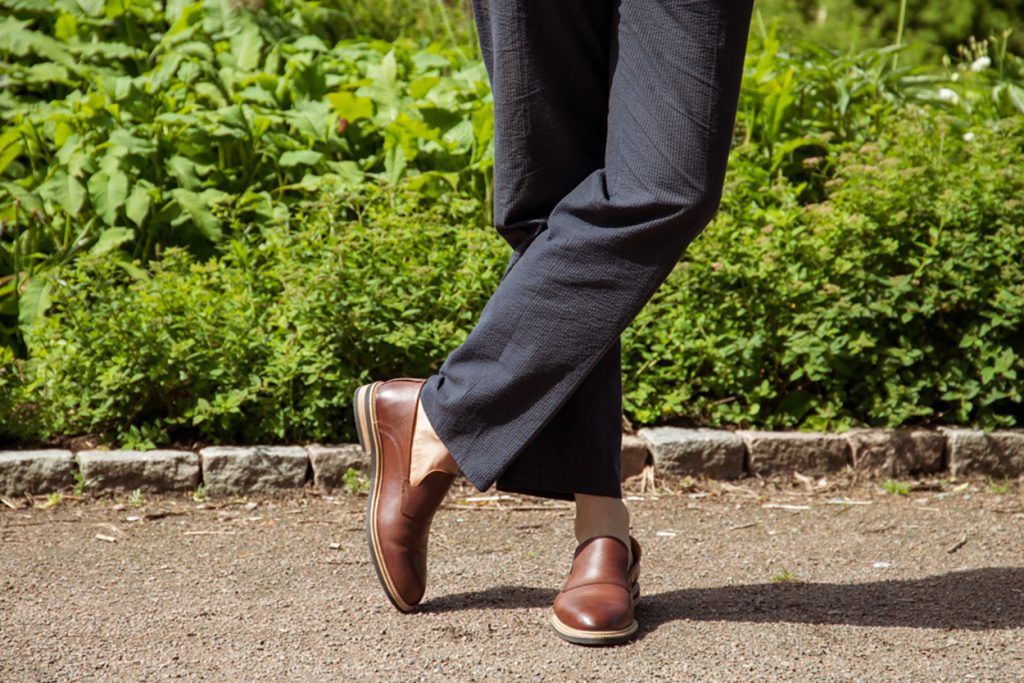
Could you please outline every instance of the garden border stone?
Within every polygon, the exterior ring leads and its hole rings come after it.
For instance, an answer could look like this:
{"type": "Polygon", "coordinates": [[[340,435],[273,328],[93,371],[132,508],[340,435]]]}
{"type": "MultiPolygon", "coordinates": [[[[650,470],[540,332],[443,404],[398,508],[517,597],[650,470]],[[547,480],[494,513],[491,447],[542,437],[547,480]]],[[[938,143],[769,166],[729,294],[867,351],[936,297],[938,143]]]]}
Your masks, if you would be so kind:
{"type": "Polygon", "coordinates": [[[901,477],[913,474],[940,473],[945,467],[944,456],[946,448],[946,436],[940,432],[920,429],[855,429],[844,434],[850,450],[851,465],[853,469],[864,474],[891,477],[901,477]]]}
{"type": "Polygon", "coordinates": [[[312,444],[305,447],[312,469],[314,486],[326,490],[341,488],[345,485],[345,474],[350,468],[360,471],[367,471],[369,467],[369,458],[360,445],[356,444],[323,445],[318,444],[312,444]]]}
{"type": "Polygon", "coordinates": [[[798,472],[808,475],[820,475],[841,470],[849,464],[849,448],[844,434],[817,432],[779,432],[739,431],[740,435],[746,445],[749,473],[755,475],[766,475],[784,472],[798,472]]]}
{"type": "MultiPolygon", "coordinates": [[[[841,433],[770,432],[646,427],[633,434],[623,432],[621,469],[622,479],[640,474],[650,462],[661,472],[724,479],[796,472],[815,476],[840,470],[848,465],[856,471],[871,476],[891,477],[948,472],[952,475],[985,475],[995,477],[1024,477],[1024,430],[983,431],[965,428],[941,427],[936,430],[912,429],[859,429],[841,433]]],[[[358,444],[312,444],[305,446],[211,446],[196,452],[180,450],[86,450],[75,453],[65,449],[12,450],[0,451],[0,495],[47,494],[73,485],[76,475],[95,480],[94,490],[140,489],[152,492],[193,490],[202,483],[210,494],[264,493],[312,485],[324,491],[345,487],[344,475],[350,467],[364,472],[369,466],[368,458],[358,444]]]]}
{"type": "Polygon", "coordinates": [[[649,462],[651,457],[646,443],[637,435],[625,433],[622,435],[621,450],[621,469],[620,476],[622,480],[641,474],[649,462]]]}
{"type": "Polygon", "coordinates": [[[300,446],[212,446],[200,450],[204,488],[210,494],[266,492],[286,488],[297,488],[305,485],[310,466],[306,449],[300,446]]]}
{"type": "Polygon", "coordinates": [[[147,451],[125,450],[89,450],[76,453],[79,468],[86,480],[93,479],[97,489],[110,489],[141,490],[151,492],[195,490],[201,481],[200,456],[193,451],[158,449],[147,451]]]}
{"type": "Polygon", "coordinates": [[[1013,477],[1024,476],[1024,430],[1007,430],[988,432],[973,429],[943,428],[947,443],[950,473],[954,475],[979,474],[1001,477],[1013,477]]]}
{"type": "Polygon", "coordinates": [[[55,449],[44,450],[0,451],[0,492],[6,495],[49,493],[73,484],[75,473],[77,469],[74,455],[71,450],[55,449]]]}
{"type": "Polygon", "coordinates": [[[735,433],[723,430],[699,429],[686,429],[675,427],[640,428],[638,435],[647,445],[652,454],[656,469],[675,474],[727,479],[740,478],[744,472],[745,449],[743,440],[735,433]]]}

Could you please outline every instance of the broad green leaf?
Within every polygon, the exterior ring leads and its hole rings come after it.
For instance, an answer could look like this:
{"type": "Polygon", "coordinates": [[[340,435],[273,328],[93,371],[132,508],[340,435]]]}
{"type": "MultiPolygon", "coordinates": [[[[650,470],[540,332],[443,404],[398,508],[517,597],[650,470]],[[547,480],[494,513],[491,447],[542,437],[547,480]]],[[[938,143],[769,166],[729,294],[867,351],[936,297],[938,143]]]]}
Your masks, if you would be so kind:
{"type": "Polygon", "coordinates": [[[75,4],[77,4],[87,16],[97,18],[104,15],[106,8],[111,5],[119,5],[124,6],[123,0],[75,0],[75,4]]]}
{"type": "Polygon", "coordinates": [[[67,173],[64,169],[57,169],[46,182],[39,186],[38,191],[43,198],[55,202],[68,214],[72,216],[77,216],[84,203],[86,195],[86,189],[76,177],[67,173]]]}
{"type": "Polygon", "coordinates": [[[279,164],[283,167],[290,167],[298,165],[315,165],[324,157],[321,153],[310,150],[294,150],[283,153],[279,160],[279,164]]]}
{"type": "Polygon", "coordinates": [[[357,96],[348,90],[327,94],[327,98],[331,103],[336,113],[341,117],[351,122],[361,119],[373,118],[374,110],[372,98],[357,96]]]}
{"type": "Polygon", "coordinates": [[[100,255],[108,252],[124,243],[133,239],[135,235],[134,230],[130,228],[116,227],[112,227],[105,230],[101,233],[97,241],[90,250],[90,253],[94,255],[100,255]]]}
{"type": "Polygon", "coordinates": [[[339,177],[340,181],[350,186],[357,186],[365,180],[365,173],[355,161],[347,160],[337,162],[327,162],[328,167],[339,177]]]}
{"type": "Polygon", "coordinates": [[[63,146],[70,137],[74,135],[74,129],[67,123],[63,121],[59,121],[55,124],[54,131],[54,145],[59,148],[63,146]]]}
{"type": "Polygon", "coordinates": [[[0,53],[4,52],[11,53],[17,56],[23,56],[32,53],[49,61],[71,66],[74,60],[62,43],[50,36],[27,29],[32,21],[20,21],[9,15],[0,25],[0,53]]]}
{"type": "Polygon", "coordinates": [[[127,217],[136,225],[141,226],[148,213],[150,208],[151,198],[148,183],[144,184],[141,181],[134,186],[125,206],[127,217]]]}
{"type": "Polygon", "coordinates": [[[426,51],[420,51],[415,53],[412,57],[413,62],[419,72],[435,69],[443,69],[452,67],[452,62],[448,59],[435,53],[426,51]]]}
{"type": "Polygon", "coordinates": [[[127,197],[128,181],[126,175],[119,170],[95,172],[90,178],[88,185],[90,196],[97,213],[107,225],[114,225],[117,221],[118,212],[127,197]]]}
{"type": "Polygon", "coordinates": [[[8,16],[0,25],[0,51],[12,53],[17,56],[23,56],[28,53],[31,48],[33,39],[33,32],[28,28],[32,22],[29,20],[21,21],[12,16],[8,16]]]}
{"type": "Polygon", "coordinates": [[[290,45],[297,52],[319,52],[323,53],[328,51],[327,47],[319,37],[312,35],[307,35],[299,38],[290,45]]]}
{"type": "Polygon", "coordinates": [[[156,147],[152,141],[141,138],[134,135],[128,130],[124,128],[118,128],[109,136],[109,142],[113,145],[123,149],[131,153],[146,155],[155,151],[156,147]]]}
{"type": "Polygon", "coordinates": [[[388,181],[393,184],[396,184],[403,174],[407,166],[407,160],[401,144],[393,144],[385,153],[385,174],[388,181]]]}
{"type": "Polygon", "coordinates": [[[286,112],[287,119],[295,128],[297,132],[312,140],[320,140],[324,138],[330,126],[331,114],[331,106],[325,102],[302,101],[293,110],[286,112]]]}
{"type": "Polygon", "coordinates": [[[67,13],[61,13],[55,23],[54,36],[63,42],[67,42],[77,37],[78,27],[78,20],[73,14],[67,13]]]}
{"type": "Polygon", "coordinates": [[[15,127],[9,127],[0,137],[0,176],[11,162],[21,154],[23,148],[23,144],[20,130],[15,127]]]}
{"type": "Polygon", "coordinates": [[[408,86],[409,95],[415,99],[421,99],[436,85],[441,82],[441,78],[434,76],[424,76],[412,81],[408,86]]]}
{"type": "Polygon", "coordinates": [[[190,218],[193,224],[209,239],[214,242],[218,242],[222,236],[220,223],[212,213],[200,195],[185,189],[178,188],[171,191],[172,196],[180,207],[190,218]]]}
{"type": "Polygon", "coordinates": [[[261,50],[263,41],[258,28],[254,23],[249,22],[244,25],[241,32],[231,37],[231,50],[236,59],[235,64],[236,68],[243,71],[253,71],[259,66],[261,50]]]}
{"type": "Polygon", "coordinates": [[[1014,83],[1008,83],[1008,93],[1010,100],[1017,109],[1024,115],[1024,89],[1014,83]]]}
{"type": "Polygon", "coordinates": [[[251,85],[235,93],[234,98],[247,102],[252,102],[267,107],[276,108],[278,105],[277,101],[272,93],[265,89],[255,85],[251,85]]]}
{"type": "Polygon", "coordinates": [[[18,298],[18,318],[19,326],[23,333],[27,333],[50,306],[50,285],[44,274],[37,272],[31,276],[18,298]]]}
{"type": "Polygon", "coordinates": [[[170,158],[166,163],[167,170],[178,182],[181,187],[187,190],[197,190],[200,186],[200,182],[196,172],[196,166],[193,161],[185,157],[176,155],[170,158]]]}
{"type": "Polygon", "coordinates": [[[249,108],[241,105],[233,105],[219,109],[216,114],[222,123],[237,129],[245,133],[249,127],[249,123],[244,111],[249,108]]]}
{"type": "Polygon", "coordinates": [[[127,272],[129,276],[136,280],[147,281],[151,280],[151,276],[145,269],[141,268],[133,262],[129,262],[119,258],[115,258],[114,263],[127,272]]]}
{"type": "Polygon", "coordinates": [[[69,73],[67,68],[59,64],[48,62],[42,62],[31,66],[27,71],[26,82],[33,83],[69,83],[69,73]]]}

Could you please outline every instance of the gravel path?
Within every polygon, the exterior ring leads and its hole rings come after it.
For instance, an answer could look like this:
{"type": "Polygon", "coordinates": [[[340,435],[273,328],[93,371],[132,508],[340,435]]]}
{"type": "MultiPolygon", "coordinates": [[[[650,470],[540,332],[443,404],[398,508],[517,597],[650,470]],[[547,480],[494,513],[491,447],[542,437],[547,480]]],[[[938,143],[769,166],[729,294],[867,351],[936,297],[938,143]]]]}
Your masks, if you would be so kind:
{"type": "Polygon", "coordinates": [[[363,533],[363,498],[298,493],[283,497],[211,501],[201,506],[187,497],[152,497],[135,506],[124,500],[65,501],[51,509],[0,509],[0,681],[94,680],[487,680],[705,680],[1024,681],[1024,484],[998,496],[983,482],[895,497],[870,484],[812,491],[814,484],[750,482],[741,487],[720,484],[630,501],[635,533],[646,552],[641,576],[640,637],[630,645],[592,650],[564,643],[549,633],[546,619],[572,552],[572,512],[564,504],[519,498],[464,503],[473,491],[457,491],[435,522],[427,600],[415,614],[398,614],[385,600],[369,563],[363,533]],[[867,504],[835,504],[838,496],[867,504]]]}

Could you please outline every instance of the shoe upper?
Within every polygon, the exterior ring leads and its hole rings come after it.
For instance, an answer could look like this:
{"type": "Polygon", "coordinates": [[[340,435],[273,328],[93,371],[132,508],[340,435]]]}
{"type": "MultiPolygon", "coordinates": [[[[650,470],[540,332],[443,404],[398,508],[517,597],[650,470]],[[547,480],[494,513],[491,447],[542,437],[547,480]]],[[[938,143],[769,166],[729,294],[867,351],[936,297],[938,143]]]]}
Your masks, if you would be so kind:
{"type": "Polygon", "coordinates": [[[632,566],[629,561],[629,551],[621,540],[607,535],[590,539],[579,545],[576,550],[569,576],[555,600],[553,609],[558,620],[567,627],[584,631],[616,631],[629,628],[634,620],[632,585],[638,577],[640,552],[638,543],[631,538],[634,554],[632,566]]]}
{"type": "Polygon", "coordinates": [[[425,381],[410,379],[384,381],[378,388],[374,405],[375,419],[381,446],[377,461],[378,486],[375,516],[371,523],[375,524],[380,550],[379,561],[401,600],[411,607],[419,603],[425,593],[429,531],[434,516],[446,495],[455,476],[441,472],[431,472],[417,487],[409,484],[410,455],[419,393],[425,381]]]}

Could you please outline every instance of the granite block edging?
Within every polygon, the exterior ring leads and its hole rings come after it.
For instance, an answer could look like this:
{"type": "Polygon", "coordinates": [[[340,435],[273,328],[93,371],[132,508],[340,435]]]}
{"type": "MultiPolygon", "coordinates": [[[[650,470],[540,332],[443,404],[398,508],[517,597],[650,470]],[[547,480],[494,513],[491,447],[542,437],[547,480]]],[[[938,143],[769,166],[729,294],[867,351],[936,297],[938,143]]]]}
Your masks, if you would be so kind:
{"type": "Polygon", "coordinates": [[[147,451],[123,450],[90,450],[78,452],[76,459],[82,476],[87,480],[91,480],[97,489],[107,489],[140,490],[150,492],[195,490],[201,481],[200,456],[192,451],[159,449],[147,451]]]}
{"type": "Polygon", "coordinates": [[[645,443],[651,452],[656,470],[689,476],[702,475],[714,478],[733,479],[743,476],[745,468],[745,445],[743,439],[736,433],[723,430],[701,429],[685,429],[674,427],[641,428],[637,434],[645,443]]]}
{"type": "Polygon", "coordinates": [[[70,450],[54,449],[24,451],[0,451],[0,492],[4,495],[18,495],[24,493],[48,493],[73,484],[75,473],[77,469],[74,455],[70,450]]]}
{"type": "MultiPolygon", "coordinates": [[[[622,479],[639,474],[651,463],[661,473],[724,479],[798,472],[809,475],[822,475],[848,468],[871,477],[898,477],[921,474],[977,475],[1009,478],[1024,477],[1024,430],[1001,430],[990,432],[964,428],[914,429],[859,429],[841,433],[737,431],[668,427],[641,428],[636,435],[622,435],[622,479]]],[[[365,472],[369,466],[368,457],[357,444],[313,445],[302,446],[212,446],[199,450],[108,451],[86,450],[76,452],[60,449],[0,451],[0,495],[46,494],[72,486],[78,479],[90,482],[93,490],[189,491],[202,485],[211,495],[261,493],[312,486],[322,490],[343,489],[349,468],[365,472]]]]}
{"type": "Polygon", "coordinates": [[[308,454],[305,448],[300,446],[258,446],[212,446],[200,450],[203,484],[207,492],[214,495],[227,493],[240,494],[266,492],[279,489],[298,488],[305,485],[310,467],[308,454]]]}
{"type": "Polygon", "coordinates": [[[970,429],[944,428],[940,430],[945,436],[947,446],[948,468],[953,475],[979,474],[1007,478],[1024,476],[1024,430],[1005,430],[986,432],[970,429]]]}

